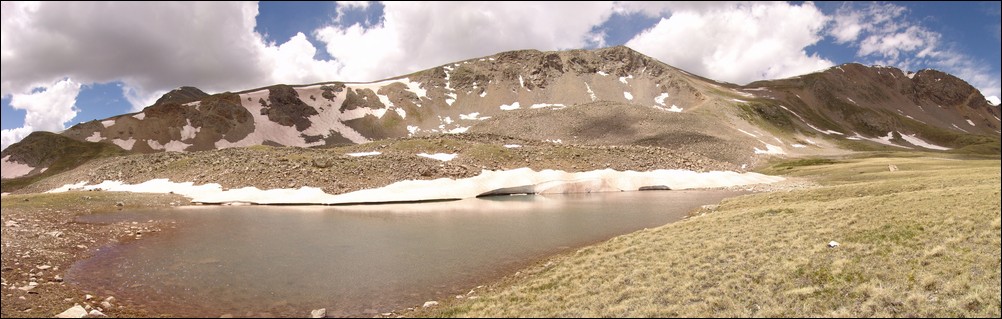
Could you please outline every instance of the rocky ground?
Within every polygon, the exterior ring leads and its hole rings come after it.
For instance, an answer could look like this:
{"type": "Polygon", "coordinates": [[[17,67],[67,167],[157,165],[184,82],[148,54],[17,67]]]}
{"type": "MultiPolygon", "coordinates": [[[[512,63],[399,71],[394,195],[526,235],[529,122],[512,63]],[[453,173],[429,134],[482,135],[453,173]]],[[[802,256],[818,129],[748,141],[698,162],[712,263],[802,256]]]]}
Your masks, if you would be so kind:
{"type": "Polygon", "coordinates": [[[682,169],[698,171],[725,170],[740,170],[735,165],[710,159],[694,153],[682,153],[659,147],[637,146],[594,146],[570,145],[480,134],[441,137],[399,139],[328,149],[312,149],[263,146],[188,153],[163,153],[107,158],[86,164],[72,171],[51,177],[23,189],[16,193],[42,192],[82,181],[97,183],[107,180],[117,180],[129,183],[139,183],[158,178],[166,178],[174,182],[219,183],[225,188],[256,187],[260,189],[318,187],[331,195],[384,186],[402,180],[473,177],[485,170],[501,170],[528,167],[536,170],[555,169],[572,172],[605,169],[645,171],[659,169],[682,169]],[[459,154],[454,160],[445,162],[416,156],[420,153],[440,153],[459,154]],[[346,154],[358,152],[382,152],[378,156],[355,157],[346,154]],[[516,148],[507,148],[503,145],[520,145],[516,148]]]}
{"type": "MultiPolygon", "coordinates": [[[[307,149],[264,146],[189,153],[165,153],[125,156],[96,160],[71,171],[50,177],[3,198],[2,231],[2,317],[51,317],[80,305],[76,310],[115,317],[165,316],[146,311],[138,304],[127,304],[111,292],[84,291],[63,281],[69,268],[76,262],[92,256],[98,248],[112,243],[142,239],[170,229],[172,225],[155,220],[144,223],[87,224],[75,221],[78,216],[128,209],[170,207],[189,204],[189,200],[182,196],[101,192],[74,192],[59,194],[36,194],[53,188],[82,181],[94,183],[112,179],[136,184],[158,177],[180,182],[219,183],[227,188],[253,186],[264,189],[308,186],[319,187],[333,194],[383,186],[401,180],[473,177],[483,170],[500,170],[524,167],[573,171],[605,169],[626,170],[683,169],[699,171],[722,170],[741,170],[733,164],[717,161],[692,153],[682,153],[658,147],[632,146],[569,145],[482,134],[465,134],[441,137],[401,139],[328,149],[307,149]],[[446,162],[415,156],[419,153],[447,153],[460,155],[453,160],[446,162]],[[381,152],[378,156],[354,157],[346,154],[358,152],[381,152]]],[[[796,182],[754,191],[774,190],[786,187],[810,187],[809,183],[796,182]]],[[[391,315],[420,315],[422,306],[398,311],[391,315]]]]}
{"type": "Polygon", "coordinates": [[[146,312],[136,305],[124,304],[107,292],[86,291],[65,282],[66,272],[75,262],[91,256],[98,248],[111,243],[135,240],[140,240],[145,236],[153,236],[171,226],[154,220],[146,223],[87,224],[76,222],[75,217],[86,214],[96,214],[124,209],[171,207],[186,204],[188,199],[175,195],[162,195],[96,192],[73,192],[75,193],[36,195],[14,195],[4,196],[2,202],[2,227],[0,231],[2,238],[2,282],[0,314],[4,317],[52,317],[78,305],[86,312],[94,310],[108,316],[127,317],[144,317],[154,315],[146,312]]]}

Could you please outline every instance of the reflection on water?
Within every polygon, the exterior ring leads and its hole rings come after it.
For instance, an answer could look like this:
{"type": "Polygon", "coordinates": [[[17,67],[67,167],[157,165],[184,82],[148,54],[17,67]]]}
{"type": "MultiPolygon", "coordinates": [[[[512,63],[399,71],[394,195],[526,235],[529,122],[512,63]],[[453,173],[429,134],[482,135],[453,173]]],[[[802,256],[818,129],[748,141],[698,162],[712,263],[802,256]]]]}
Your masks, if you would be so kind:
{"type": "Polygon", "coordinates": [[[539,258],[645,228],[655,227],[681,219],[688,211],[740,193],[725,191],[668,191],[546,196],[514,196],[432,203],[331,207],[293,206],[279,207],[251,206],[234,207],[208,206],[84,216],[81,221],[98,223],[156,219],[176,221],[177,229],[131,243],[103,248],[95,257],[76,264],[67,279],[95,292],[108,292],[149,306],[156,311],[184,316],[232,314],[238,316],[305,316],[310,309],[325,308],[334,316],[367,315],[415,306],[429,300],[441,300],[465,293],[475,286],[500,277],[539,258]]]}

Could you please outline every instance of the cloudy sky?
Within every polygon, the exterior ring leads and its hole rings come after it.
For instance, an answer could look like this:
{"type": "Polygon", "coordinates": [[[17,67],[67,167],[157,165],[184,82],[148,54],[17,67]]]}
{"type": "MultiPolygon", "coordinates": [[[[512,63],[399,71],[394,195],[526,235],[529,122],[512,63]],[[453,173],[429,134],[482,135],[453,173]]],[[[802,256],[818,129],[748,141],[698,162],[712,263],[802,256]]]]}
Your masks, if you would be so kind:
{"type": "Polygon", "coordinates": [[[794,76],[849,62],[888,65],[908,70],[936,68],[964,78],[987,96],[1000,96],[1000,46],[1000,2],[931,3],[783,2],[754,3],[744,2],[697,3],[693,2],[479,3],[389,3],[350,1],[290,3],[283,2],[129,3],[2,2],[2,148],[37,130],[60,131],[77,123],[143,109],[168,90],[185,85],[196,86],[210,93],[248,89],[277,83],[302,84],[326,81],[371,81],[433,67],[453,61],[520,49],[557,50],[625,45],[667,63],[713,79],[743,84],[756,80],[794,76]]]}

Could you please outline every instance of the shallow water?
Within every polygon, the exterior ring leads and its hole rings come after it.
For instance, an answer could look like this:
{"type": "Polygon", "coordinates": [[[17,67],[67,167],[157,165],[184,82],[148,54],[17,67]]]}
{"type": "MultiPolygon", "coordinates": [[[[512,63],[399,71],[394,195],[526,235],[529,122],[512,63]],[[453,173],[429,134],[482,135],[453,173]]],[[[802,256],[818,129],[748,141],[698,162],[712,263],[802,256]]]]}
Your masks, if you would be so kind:
{"type": "Polygon", "coordinates": [[[310,309],[327,308],[330,316],[370,315],[417,306],[428,300],[444,300],[511,273],[543,257],[641,229],[660,226],[678,220],[697,207],[742,193],[730,191],[667,191],[545,196],[514,196],[432,203],[339,207],[204,206],[83,216],[80,222],[97,223],[161,220],[175,221],[177,228],[132,242],[104,247],[94,257],[77,263],[66,278],[92,292],[140,303],[157,312],[182,316],[308,316],[310,309]]]}

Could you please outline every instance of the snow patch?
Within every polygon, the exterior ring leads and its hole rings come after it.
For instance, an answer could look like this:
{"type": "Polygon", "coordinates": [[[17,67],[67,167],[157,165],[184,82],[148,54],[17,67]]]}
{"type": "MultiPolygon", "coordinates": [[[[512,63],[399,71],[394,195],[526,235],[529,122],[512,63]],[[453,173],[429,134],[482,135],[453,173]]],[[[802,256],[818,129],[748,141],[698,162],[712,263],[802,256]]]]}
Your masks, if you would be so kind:
{"type": "Polygon", "coordinates": [[[632,101],[633,99],[633,95],[629,92],[624,92],[624,97],[628,100],[632,101]]]}
{"type": "Polygon", "coordinates": [[[875,138],[866,137],[861,135],[857,132],[854,132],[854,136],[848,137],[846,139],[855,140],[865,140],[885,145],[902,148],[909,149],[909,147],[896,144],[890,141],[893,139],[893,132],[888,132],[886,136],[875,138]]]}
{"type": "Polygon", "coordinates": [[[501,105],[499,109],[507,111],[511,110],[515,110],[520,108],[519,102],[515,102],[511,104],[510,105],[506,104],[501,105]]]}
{"type": "Polygon", "coordinates": [[[857,105],[859,104],[855,102],[855,101],[848,97],[846,97],[847,100],[852,103],[857,105]]]}
{"type": "Polygon", "coordinates": [[[141,112],[134,115],[132,116],[138,120],[144,120],[145,118],[145,113],[141,112]]]}
{"type": "Polygon", "coordinates": [[[525,88],[524,81],[522,75],[519,75],[519,82],[521,87],[524,88],[525,88]]]}
{"type": "Polygon", "coordinates": [[[654,108],[657,109],[670,112],[680,113],[684,110],[681,108],[680,108],[673,104],[672,106],[667,108],[660,106],[655,105],[654,108]]]}
{"type": "Polygon", "coordinates": [[[399,115],[402,119],[405,119],[407,114],[405,110],[401,108],[397,108],[393,110],[399,115]]]}
{"type": "Polygon", "coordinates": [[[119,139],[115,139],[111,141],[117,145],[123,149],[131,151],[136,141],[134,138],[130,138],[126,140],[119,139]]]}
{"type": "Polygon", "coordinates": [[[632,79],[634,79],[633,78],[632,74],[625,77],[619,77],[619,81],[624,84],[628,84],[627,80],[632,79]]]}
{"type": "Polygon", "coordinates": [[[196,138],[196,133],[200,132],[201,128],[196,128],[191,125],[190,119],[186,119],[186,125],[182,128],[180,132],[182,141],[196,138]]]}
{"type": "Polygon", "coordinates": [[[538,104],[534,104],[529,108],[534,109],[552,107],[556,109],[562,109],[566,107],[564,104],[555,104],[542,103],[538,104]]]}
{"type": "Polygon", "coordinates": [[[514,144],[507,144],[503,145],[506,148],[510,148],[508,149],[514,148],[518,148],[522,147],[522,145],[514,144]]]}
{"type": "Polygon", "coordinates": [[[666,106],[665,101],[669,96],[669,93],[666,92],[659,95],[654,98],[655,103],[662,106],[666,106]]]}
{"type": "Polygon", "coordinates": [[[545,142],[557,144],[563,144],[562,140],[561,139],[557,139],[553,140],[548,139],[543,142],[545,142]]]}
{"type": "Polygon", "coordinates": [[[754,148],[754,154],[780,155],[784,155],[787,153],[780,147],[776,146],[766,143],[762,143],[766,145],[766,150],[762,150],[758,148],[754,148]]]}
{"type": "Polygon", "coordinates": [[[972,126],[976,126],[974,122],[972,120],[968,119],[966,121],[972,126]]]}
{"type": "Polygon", "coordinates": [[[419,153],[421,154],[417,154],[417,156],[442,161],[450,161],[457,157],[458,155],[459,154],[439,153],[431,154],[423,153],[419,153]]]}
{"type": "Polygon", "coordinates": [[[585,83],[587,91],[589,94],[592,102],[595,102],[597,99],[595,92],[591,89],[589,84],[587,83],[585,83]]]}
{"type": "Polygon", "coordinates": [[[821,133],[828,135],[844,135],[843,133],[831,130],[822,130],[814,126],[798,114],[793,111],[782,105],[780,105],[781,108],[789,112],[794,115],[812,129],[821,133]]]}
{"type": "Polygon", "coordinates": [[[747,103],[749,102],[744,100],[738,99],[731,99],[731,101],[739,103],[747,103]]]}
{"type": "Polygon", "coordinates": [[[106,128],[107,128],[114,125],[117,122],[114,120],[106,120],[101,122],[101,124],[106,128]]]}
{"type": "Polygon", "coordinates": [[[411,125],[407,126],[407,129],[409,133],[409,136],[412,136],[417,133],[421,129],[417,126],[409,126],[411,125]]]}
{"type": "Polygon", "coordinates": [[[381,155],[381,152],[375,151],[371,151],[373,152],[362,152],[350,153],[346,154],[346,155],[354,157],[365,157],[372,156],[381,155]]]}
{"type": "Polygon", "coordinates": [[[10,155],[3,157],[2,162],[0,162],[0,178],[5,179],[9,179],[21,177],[26,175],[36,168],[14,161],[10,161],[10,155]]]}
{"type": "Polygon", "coordinates": [[[157,141],[153,140],[147,140],[147,144],[154,150],[164,150],[170,152],[184,152],[186,148],[191,146],[191,144],[187,144],[180,141],[176,141],[172,140],[166,144],[161,144],[157,141]]]}
{"type": "Polygon", "coordinates": [[[749,132],[745,131],[741,129],[736,129],[739,131],[749,136],[757,138],[758,136],[749,132]]]}
{"type": "Polygon", "coordinates": [[[932,144],[925,141],[919,138],[915,134],[907,135],[898,133],[902,136],[902,138],[909,143],[913,144],[913,145],[929,149],[938,150],[950,150],[951,148],[944,147],[932,144]]]}
{"type": "Polygon", "coordinates": [[[101,132],[97,131],[95,131],[92,135],[86,138],[85,140],[89,142],[98,142],[102,140],[103,140],[103,138],[101,132]]]}
{"type": "Polygon", "coordinates": [[[192,198],[192,202],[205,203],[301,204],[353,204],[421,201],[472,198],[496,189],[533,185],[531,191],[538,193],[553,193],[583,191],[593,192],[606,191],[635,191],[644,186],[663,185],[675,189],[714,188],[773,183],[785,180],[781,177],[771,176],[754,173],[738,173],[729,171],[697,172],[682,170],[658,170],[645,172],[605,170],[573,173],[555,170],[533,171],[529,167],[504,171],[483,171],[478,176],[456,180],[445,178],[433,180],[416,180],[400,181],[384,187],[364,190],[338,195],[331,195],[318,188],[304,187],[297,189],[280,189],[262,190],[250,187],[223,191],[220,184],[195,185],[191,182],[178,183],[163,179],[155,179],[139,184],[131,185],[116,181],[106,181],[96,185],[89,185],[85,182],[70,184],[49,191],[50,194],[72,190],[89,190],[98,189],[113,191],[156,193],[173,193],[192,198]]]}
{"type": "Polygon", "coordinates": [[[448,134],[458,134],[465,133],[471,127],[458,127],[451,130],[443,131],[443,133],[448,134]]]}
{"type": "Polygon", "coordinates": [[[596,73],[601,76],[608,76],[608,74],[602,71],[597,71],[596,73]]]}
{"type": "Polygon", "coordinates": [[[487,91],[486,89],[478,95],[481,97],[485,97],[487,95],[487,91]]]}
{"type": "Polygon", "coordinates": [[[966,133],[970,133],[968,131],[964,129],[959,127],[955,124],[951,124],[953,127],[957,129],[966,133]]]}
{"type": "Polygon", "coordinates": [[[805,148],[808,146],[801,144],[792,144],[791,146],[795,148],[805,148]]]}

